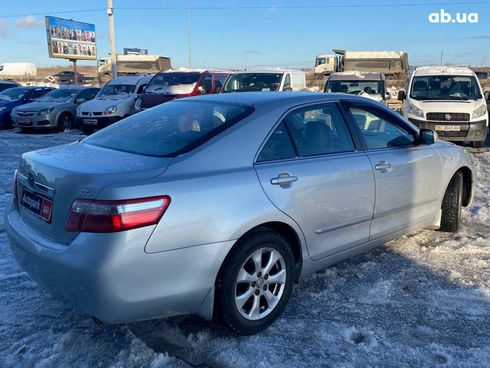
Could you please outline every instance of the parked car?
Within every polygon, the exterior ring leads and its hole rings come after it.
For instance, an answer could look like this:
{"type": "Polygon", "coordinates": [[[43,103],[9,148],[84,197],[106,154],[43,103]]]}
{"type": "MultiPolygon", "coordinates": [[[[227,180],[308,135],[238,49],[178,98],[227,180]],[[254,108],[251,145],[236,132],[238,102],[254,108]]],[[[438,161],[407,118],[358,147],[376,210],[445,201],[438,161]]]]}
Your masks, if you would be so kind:
{"type": "Polygon", "coordinates": [[[62,131],[73,128],[78,105],[95,97],[100,88],[86,87],[73,87],[61,88],[49,92],[34,102],[23,105],[13,109],[11,115],[13,126],[23,129],[39,129],[56,128],[62,131]]]}
{"type": "MultiPolygon", "coordinates": [[[[75,84],[75,72],[73,71],[63,71],[58,73],[51,76],[46,77],[46,81],[51,83],[68,84],[75,84]]],[[[78,83],[83,83],[84,81],[85,76],[82,74],[77,72],[76,74],[78,83]]]]}
{"type": "Polygon", "coordinates": [[[489,118],[486,100],[479,81],[474,72],[466,67],[444,66],[435,66],[433,67],[419,67],[411,71],[405,91],[400,91],[398,99],[404,102],[403,115],[420,128],[428,128],[436,130],[440,138],[452,141],[469,141],[476,148],[482,147],[487,137],[489,118]]]}
{"type": "Polygon", "coordinates": [[[18,87],[22,86],[16,82],[12,81],[0,81],[0,92],[10,88],[18,87]]]}
{"type": "Polygon", "coordinates": [[[300,70],[286,69],[276,69],[272,70],[246,71],[232,74],[226,81],[221,93],[235,92],[266,91],[302,91],[306,89],[305,72],[300,70]]]}
{"type": "Polygon", "coordinates": [[[339,72],[337,73],[333,73],[329,75],[325,83],[324,92],[327,93],[345,93],[359,95],[381,103],[385,103],[387,95],[385,81],[385,77],[382,73],[368,72],[339,72]]]}
{"type": "Polygon", "coordinates": [[[16,107],[24,104],[29,103],[41,97],[53,89],[48,87],[15,87],[6,89],[0,92],[0,128],[6,128],[11,127],[11,114],[12,110],[16,107]]]}
{"type": "Polygon", "coordinates": [[[234,332],[245,335],[259,332],[274,322],[286,306],[294,284],[301,277],[390,240],[418,229],[439,227],[443,231],[459,231],[462,206],[470,206],[475,188],[475,170],[471,154],[464,148],[437,139],[435,131],[419,129],[398,114],[379,104],[361,97],[341,94],[287,93],[234,93],[202,96],[173,101],[129,117],[78,142],[23,154],[14,178],[14,196],[6,214],[5,225],[13,253],[21,266],[44,287],[102,321],[120,323],[181,314],[196,314],[208,319],[215,316],[234,332]],[[367,120],[379,127],[373,130],[361,123],[367,120]]]}
{"type": "Polygon", "coordinates": [[[135,101],[135,113],[174,99],[193,96],[218,93],[221,89],[224,82],[229,74],[228,72],[205,70],[175,70],[155,74],[148,84],[143,94],[135,101]]]}
{"type": "Polygon", "coordinates": [[[92,132],[95,128],[99,128],[107,126],[127,116],[131,115],[136,98],[141,94],[153,75],[142,75],[140,76],[125,76],[114,79],[107,83],[101,90],[95,98],[79,105],[77,109],[77,124],[84,132],[92,132]]]}

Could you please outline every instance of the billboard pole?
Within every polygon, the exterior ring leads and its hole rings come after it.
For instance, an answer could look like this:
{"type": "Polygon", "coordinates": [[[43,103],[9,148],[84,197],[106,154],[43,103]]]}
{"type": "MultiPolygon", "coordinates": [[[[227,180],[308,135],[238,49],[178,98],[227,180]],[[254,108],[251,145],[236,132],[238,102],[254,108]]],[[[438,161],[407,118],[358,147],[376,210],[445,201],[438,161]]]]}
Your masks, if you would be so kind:
{"type": "Polygon", "coordinates": [[[109,20],[109,33],[111,52],[111,69],[112,77],[113,79],[117,77],[117,58],[115,42],[114,24],[113,13],[113,4],[112,0],[107,0],[107,12],[109,20]]]}
{"type": "Polygon", "coordinates": [[[70,60],[73,64],[74,80],[74,84],[77,85],[78,85],[79,80],[78,82],[77,67],[77,60],[75,59],[70,59],[70,60]]]}

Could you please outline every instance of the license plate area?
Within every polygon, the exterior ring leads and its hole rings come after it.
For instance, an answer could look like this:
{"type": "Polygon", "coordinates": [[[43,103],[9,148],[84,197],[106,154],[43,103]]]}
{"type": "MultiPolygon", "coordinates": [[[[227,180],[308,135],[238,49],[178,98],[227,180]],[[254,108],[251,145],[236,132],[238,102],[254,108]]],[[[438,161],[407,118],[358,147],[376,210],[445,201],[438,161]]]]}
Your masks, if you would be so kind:
{"type": "Polygon", "coordinates": [[[17,122],[19,123],[17,124],[24,125],[31,125],[32,123],[31,119],[29,118],[19,118],[17,122]]]}
{"type": "Polygon", "coordinates": [[[84,119],[83,122],[84,124],[91,125],[97,125],[97,119],[84,119]]]}
{"type": "Polygon", "coordinates": [[[438,131],[450,131],[457,132],[461,131],[461,127],[458,125],[435,125],[435,130],[438,131]]]}
{"type": "Polygon", "coordinates": [[[51,222],[53,202],[51,200],[41,196],[28,190],[24,189],[20,202],[23,207],[49,224],[51,222]]]}

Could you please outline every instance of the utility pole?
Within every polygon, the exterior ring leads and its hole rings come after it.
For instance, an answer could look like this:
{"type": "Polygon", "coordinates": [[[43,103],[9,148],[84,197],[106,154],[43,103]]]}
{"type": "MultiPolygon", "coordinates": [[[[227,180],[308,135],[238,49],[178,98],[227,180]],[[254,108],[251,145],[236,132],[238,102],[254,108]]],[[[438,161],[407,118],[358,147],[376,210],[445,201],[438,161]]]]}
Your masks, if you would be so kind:
{"type": "Polygon", "coordinates": [[[113,4],[112,0],[107,0],[107,11],[109,22],[109,35],[111,51],[111,69],[112,79],[117,78],[117,57],[115,41],[114,23],[113,12],[113,4]]]}
{"type": "Polygon", "coordinates": [[[443,63],[443,54],[444,50],[442,48],[440,56],[440,65],[444,64],[443,63]]]}

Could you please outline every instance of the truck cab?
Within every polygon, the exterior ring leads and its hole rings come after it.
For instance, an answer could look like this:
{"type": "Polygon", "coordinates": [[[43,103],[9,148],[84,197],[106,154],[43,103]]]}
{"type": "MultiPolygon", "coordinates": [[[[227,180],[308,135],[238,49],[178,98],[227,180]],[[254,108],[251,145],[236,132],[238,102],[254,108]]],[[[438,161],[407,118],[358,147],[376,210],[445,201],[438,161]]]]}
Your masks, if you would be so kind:
{"type": "Polygon", "coordinates": [[[467,67],[443,66],[429,66],[413,69],[409,75],[405,91],[400,91],[398,98],[404,102],[403,115],[420,128],[426,128],[435,130],[440,138],[450,141],[469,141],[474,148],[482,147],[487,136],[489,115],[487,109],[487,102],[476,74],[467,67]]]}
{"type": "Polygon", "coordinates": [[[317,55],[315,61],[314,73],[320,75],[328,75],[337,71],[338,69],[338,57],[334,55],[317,55]]]}

